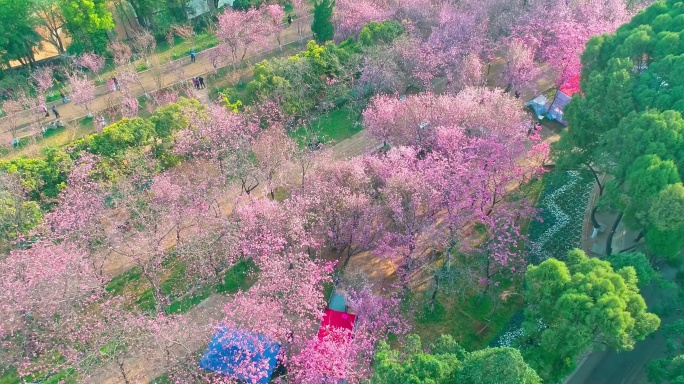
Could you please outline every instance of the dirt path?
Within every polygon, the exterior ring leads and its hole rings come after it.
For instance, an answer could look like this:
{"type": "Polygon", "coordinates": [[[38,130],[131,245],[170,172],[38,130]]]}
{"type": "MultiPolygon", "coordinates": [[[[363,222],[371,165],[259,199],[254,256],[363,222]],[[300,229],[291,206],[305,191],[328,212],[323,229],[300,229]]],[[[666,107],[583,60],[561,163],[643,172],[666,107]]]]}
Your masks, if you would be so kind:
{"type": "MultiPolygon", "coordinates": [[[[191,63],[189,57],[185,57],[173,63],[181,63],[184,70],[183,77],[186,81],[194,77],[215,72],[207,53],[209,50],[198,52],[195,63],[191,63]]],[[[91,110],[94,115],[110,106],[112,102],[118,105],[122,95],[118,92],[112,94],[105,84],[95,89],[96,98],[91,104],[91,110]],[[111,96],[112,101],[108,100],[111,96]]],[[[59,100],[47,104],[50,110],[54,104],[60,114],[62,122],[68,122],[85,117],[86,113],[84,108],[76,105],[71,101],[65,104],[59,100]]],[[[133,94],[138,97],[156,89],[156,81],[152,69],[138,73],[142,87],[138,85],[133,85],[133,94]]],[[[19,128],[16,137],[25,137],[38,133],[32,131],[35,120],[35,114],[31,111],[23,111],[20,115],[18,123],[19,128]]],[[[292,26],[285,25],[281,33],[281,40],[284,46],[301,41],[305,41],[311,36],[309,31],[305,30],[304,36],[298,36],[295,24],[299,21],[294,21],[292,26]]],[[[274,36],[270,45],[259,52],[251,53],[245,58],[244,62],[254,62],[263,56],[280,48],[274,36]]],[[[178,75],[174,73],[167,73],[162,76],[162,89],[178,83],[178,75]]],[[[7,134],[9,129],[7,117],[2,117],[0,121],[0,133],[7,134]]],[[[227,60],[219,62],[218,68],[230,66],[234,62],[227,60]]],[[[307,25],[313,19],[310,15],[301,19],[302,24],[307,25]]],[[[51,117],[40,122],[42,126],[55,119],[51,117]]]]}

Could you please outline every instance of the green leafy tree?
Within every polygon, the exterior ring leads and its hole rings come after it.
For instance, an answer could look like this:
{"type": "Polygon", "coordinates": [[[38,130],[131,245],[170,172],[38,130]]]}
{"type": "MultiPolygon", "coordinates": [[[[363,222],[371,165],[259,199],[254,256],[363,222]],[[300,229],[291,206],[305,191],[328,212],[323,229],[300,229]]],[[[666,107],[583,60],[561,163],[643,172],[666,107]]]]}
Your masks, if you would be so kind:
{"type": "Polygon", "coordinates": [[[576,367],[577,358],[595,348],[609,348],[620,351],[633,349],[637,340],[642,340],[659,327],[660,320],[656,315],[647,312],[646,304],[639,292],[637,275],[634,267],[628,266],[615,271],[609,262],[586,256],[583,251],[576,249],[568,253],[567,263],[554,259],[549,259],[536,266],[530,266],[526,273],[525,299],[526,303],[524,328],[526,337],[522,352],[525,359],[545,381],[554,382],[560,381],[576,367]]]}
{"type": "Polygon", "coordinates": [[[404,32],[401,24],[394,20],[389,20],[382,22],[376,22],[374,21],[369,23],[364,26],[359,35],[359,41],[364,45],[368,46],[380,44],[387,44],[391,42],[404,32]]]}
{"type": "Polygon", "coordinates": [[[28,200],[24,189],[21,184],[20,180],[14,175],[2,172],[0,175],[0,250],[4,249],[21,234],[25,234],[39,223],[42,219],[42,213],[40,207],[37,202],[28,200]]]}
{"type": "Polygon", "coordinates": [[[0,0],[0,66],[8,66],[11,60],[16,60],[25,65],[31,64],[35,62],[34,49],[39,47],[41,39],[34,29],[37,22],[31,11],[31,3],[25,0],[0,0]]]}
{"type": "Polygon", "coordinates": [[[654,360],[647,366],[648,378],[649,382],[655,384],[680,384],[684,383],[684,318],[663,326],[663,333],[666,343],[666,357],[654,360]]]}
{"type": "Polygon", "coordinates": [[[153,28],[153,18],[155,13],[159,10],[164,8],[166,4],[164,0],[129,0],[128,2],[134,10],[137,18],[140,25],[146,28],[153,28]]]}
{"type": "Polygon", "coordinates": [[[637,252],[633,253],[624,253],[609,255],[604,259],[609,262],[614,270],[619,270],[625,267],[633,267],[636,273],[639,288],[642,289],[644,288],[653,282],[659,282],[664,283],[664,280],[660,274],[653,267],[646,256],[642,253],[637,252]]]}
{"type": "Polygon", "coordinates": [[[320,0],[315,3],[313,23],[311,27],[313,34],[313,36],[317,42],[322,43],[332,40],[334,36],[334,26],[332,22],[333,9],[335,4],[335,0],[320,0]]]}
{"type": "Polygon", "coordinates": [[[463,361],[462,366],[457,375],[458,378],[457,383],[470,384],[540,384],[541,380],[537,373],[525,362],[519,350],[513,348],[499,347],[497,348],[488,348],[469,353],[463,361]]]}
{"type": "MultiPolygon", "coordinates": [[[[575,95],[565,110],[569,128],[553,148],[559,167],[586,167],[597,173],[606,172],[615,176],[615,188],[621,195],[630,195],[626,178],[632,164],[643,155],[657,155],[662,161],[673,161],[681,180],[683,175],[684,147],[683,141],[684,83],[680,68],[684,65],[684,45],[680,41],[684,28],[684,9],[679,1],[667,0],[654,4],[638,14],[628,23],[612,34],[597,36],[589,41],[582,56],[581,92],[575,95]]],[[[646,217],[637,224],[644,229],[650,249],[673,254],[677,252],[674,248],[680,235],[676,230],[659,228],[646,217]]],[[[624,212],[629,224],[635,226],[633,212],[624,212]]],[[[611,251],[612,231],[607,240],[607,252],[611,251]]]]}
{"type": "Polygon", "coordinates": [[[537,384],[542,382],[539,377],[530,366],[525,363],[519,351],[512,348],[487,348],[483,350],[467,353],[450,335],[443,335],[430,345],[429,353],[422,349],[419,335],[408,335],[400,350],[392,350],[387,343],[381,342],[376,353],[374,368],[374,375],[371,380],[371,384],[391,384],[400,383],[423,384],[537,384]]]}
{"type": "Polygon", "coordinates": [[[232,5],[232,9],[245,11],[251,8],[256,8],[260,7],[263,2],[263,0],[234,0],[232,5]]]}
{"type": "Polygon", "coordinates": [[[628,169],[623,180],[615,179],[610,182],[610,193],[606,196],[606,200],[610,200],[620,211],[624,212],[626,222],[631,228],[643,228],[649,224],[649,211],[654,202],[658,199],[659,193],[668,186],[680,182],[680,178],[675,164],[672,160],[662,161],[659,156],[650,154],[636,158],[628,169]]]}
{"type": "Polygon", "coordinates": [[[660,191],[650,208],[649,213],[649,222],[661,230],[680,230],[684,229],[684,187],[681,182],[668,185],[660,191]]]}
{"type": "Polygon", "coordinates": [[[43,158],[34,158],[18,157],[5,161],[0,161],[0,170],[17,176],[21,182],[23,188],[30,200],[41,202],[43,204],[49,204],[51,200],[55,199],[64,187],[66,182],[66,177],[69,171],[71,162],[69,157],[59,149],[53,148],[47,148],[43,150],[43,158]]]}
{"type": "Polygon", "coordinates": [[[67,30],[73,37],[73,41],[68,50],[73,53],[81,53],[90,50],[92,50],[99,54],[106,53],[108,38],[106,32],[110,30],[114,27],[114,21],[112,15],[107,9],[107,0],[61,0],[61,9],[66,22],[65,26],[67,30]]]}
{"type": "Polygon", "coordinates": [[[370,383],[377,384],[410,383],[415,384],[433,384],[446,383],[455,377],[456,372],[460,366],[460,361],[465,355],[465,351],[448,336],[441,336],[436,343],[438,347],[430,355],[422,350],[420,337],[416,335],[408,335],[401,350],[392,350],[386,342],[381,341],[377,349],[374,367],[374,375],[370,383]]]}
{"type": "Polygon", "coordinates": [[[43,37],[45,41],[54,46],[58,53],[65,53],[65,45],[60,34],[60,30],[65,26],[65,20],[62,14],[59,4],[59,0],[32,0],[26,2],[31,5],[31,10],[36,17],[38,24],[45,28],[48,32],[48,35],[43,37]]]}
{"type": "Polygon", "coordinates": [[[133,147],[139,147],[149,142],[155,135],[155,125],[150,121],[138,117],[131,119],[125,118],[118,122],[106,127],[101,134],[94,134],[77,141],[72,144],[72,153],[76,154],[82,151],[87,151],[94,154],[98,154],[107,157],[115,157],[124,155],[127,149],[133,147]]]}

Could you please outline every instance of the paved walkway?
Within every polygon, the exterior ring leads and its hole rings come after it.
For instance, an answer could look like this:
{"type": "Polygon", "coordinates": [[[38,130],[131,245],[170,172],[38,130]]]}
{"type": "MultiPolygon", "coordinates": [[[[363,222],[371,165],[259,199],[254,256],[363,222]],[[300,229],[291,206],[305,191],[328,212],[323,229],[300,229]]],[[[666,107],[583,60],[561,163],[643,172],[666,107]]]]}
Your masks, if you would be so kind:
{"type": "MultiPolygon", "coordinates": [[[[183,72],[183,77],[186,81],[197,76],[213,73],[214,69],[209,58],[208,52],[215,47],[198,53],[195,63],[190,63],[189,56],[173,62],[182,64],[183,72]]],[[[96,98],[90,105],[94,115],[110,106],[112,102],[117,106],[120,102],[121,96],[120,92],[111,93],[106,85],[96,87],[96,98]]],[[[54,105],[57,109],[63,122],[67,122],[82,118],[87,114],[86,109],[71,102],[64,104],[59,100],[48,104],[49,110],[54,105]]],[[[138,73],[142,87],[138,85],[133,85],[133,93],[138,97],[157,89],[155,70],[148,70],[138,73]]],[[[18,138],[35,134],[32,126],[36,120],[36,114],[31,111],[22,111],[18,123],[19,129],[17,133],[18,138]]],[[[311,36],[309,30],[304,36],[299,36],[295,25],[299,21],[294,21],[292,26],[285,25],[281,33],[281,41],[284,46],[307,39],[311,36]]],[[[243,62],[253,62],[264,55],[278,50],[279,46],[274,35],[271,45],[258,52],[250,52],[243,62]]],[[[168,87],[178,83],[179,77],[177,73],[164,73],[161,77],[162,88],[168,87]]],[[[8,118],[3,116],[0,120],[0,138],[9,133],[8,118]]],[[[231,61],[226,59],[219,62],[218,69],[235,64],[231,61]]],[[[312,20],[312,16],[308,16],[301,19],[305,26],[312,20]]],[[[46,124],[55,118],[51,117],[43,120],[41,124],[46,124]]]]}
{"type": "MultiPolygon", "coordinates": [[[[660,329],[644,340],[637,342],[635,347],[632,351],[617,352],[610,350],[592,352],[580,361],[576,370],[564,380],[564,384],[641,384],[647,382],[647,376],[646,365],[651,361],[664,355],[665,349],[665,342],[660,329]]],[[[617,212],[598,212],[595,217],[603,229],[595,238],[591,237],[593,226],[590,217],[591,210],[598,200],[599,189],[595,184],[592,196],[587,208],[583,233],[582,247],[587,254],[599,257],[604,256],[608,236],[617,217],[617,212]]],[[[625,249],[629,249],[638,244],[634,241],[638,235],[638,231],[627,229],[622,220],[617,227],[612,242],[612,252],[616,254],[625,249]]],[[[642,294],[650,309],[662,302],[662,289],[656,285],[642,290],[642,294]]],[[[666,279],[673,281],[677,270],[666,265],[660,270],[666,279]]],[[[662,323],[667,323],[683,316],[679,315],[661,319],[662,323]]],[[[605,182],[607,177],[603,177],[601,182],[605,182]]]]}

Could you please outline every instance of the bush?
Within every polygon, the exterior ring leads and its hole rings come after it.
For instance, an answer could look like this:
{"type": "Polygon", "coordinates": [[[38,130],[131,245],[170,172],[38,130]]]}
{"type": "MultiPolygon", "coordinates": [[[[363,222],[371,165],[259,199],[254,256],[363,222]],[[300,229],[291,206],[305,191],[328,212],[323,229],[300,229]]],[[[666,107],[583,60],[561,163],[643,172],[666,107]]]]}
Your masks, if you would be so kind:
{"type": "Polygon", "coordinates": [[[68,158],[64,152],[54,148],[46,148],[43,152],[45,157],[40,159],[36,158],[17,157],[7,161],[0,161],[0,170],[10,173],[16,173],[19,177],[23,186],[27,189],[30,200],[39,201],[46,198],[49,199],[55,199],[64,186],[66,181],[66,175],[68,171],[68,158]]]}
{"type": "Polygon", "coordinates": [[[190,123],[188,116],[183,111],[188,109],[196,111],[200,111],[205,108],[195,99],[181,98],[178,102],[167,105],[158,109],[148,119],[154,126],[155,136],[161,138],[170,138],[174,132],[189,128],[190,123]]]}
{"type": "Polygon", "coordinates": [[[263,2],[263,0],[234,0],[232,7],[235,10],[245,11],[249,9],[250,8],[258,8],[263,2]]]}
{"type": "Polygon", "coordinates": [[[120,121],[105,128],[101,134],[96,134],[88,136],[76,142],[75,147],[76,151],[81,150],[86,150],[94,154],[99,154],[108,157],[113,157],[122,154],[130,147],[136,147],[141,146],[154,136],[155,131],[155,127],[153,123],[137,117],[132,119],[125,118],[120,121]]]}
{"type": "Polygon", "coordinates": [[[368,46],[380,44],[387,44],[391,42],[404,32],[403,27],[397,21],[391,20],[383,22],[371,22],[365,25],[359,35],[359,42],[368,46]]]}

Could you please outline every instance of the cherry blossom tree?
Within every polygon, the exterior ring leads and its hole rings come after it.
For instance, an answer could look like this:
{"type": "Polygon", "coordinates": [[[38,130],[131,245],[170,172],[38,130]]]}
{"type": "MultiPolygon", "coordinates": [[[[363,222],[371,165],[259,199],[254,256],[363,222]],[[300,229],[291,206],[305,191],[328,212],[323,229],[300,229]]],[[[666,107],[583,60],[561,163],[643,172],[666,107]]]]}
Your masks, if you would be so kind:
{"type": "Polygon", "coordinates": [[[318,216],[320,220],[320,235],[331,249],[336,251],[339,259],[346,253],[342,267],[344,269],[353,255],[370,250],[378,239],[383,229],[380,213],[380,207],[374,200],[371,179],[365,171],[363,162],[361,158],[344,161],[333,161],[325,158],[320,161],[316,162],[306,178],[301,193],[307,196],[312,213],[318,216]]]}
{"type": "Polygon", "coordinates": [[[513,29],[513,35],[525,43],[534,53],[535,59],[548,62],[557,74],[557,84],[559,85],[579,75],[581,67],[580,62],[580,56],[587,42],[591,36],[614,32],[617,27],[627,22],[633,14],[633,10],[629,10],[625,2],[617,0],[572,1],[540,0],[530,2],[527,11],[513,29]],[[556,23],[545,23],[538,16],[538,9],[543,9],[550,14],[555,14],[556,23]]]}
{"type": "Polygon", "coordinates": [[[31,77],[34,82],[36,86],[36,89],[40,95],[44,95],[54,84],[54,71],[52,67],[46,66],[35,70],[31,72],[31,77]]]}
{"type": "Polygon", "coordinates": [[[259,10],[252,8],[247,11],[240,11],[229,8],[218,16],[218,28],[216,32],[220,41],[228,46],[231,57],[235,62],[239,62],[243,60],[249,50],[257,50],[268,44],[268,39],[272,29],[271,25],[268,23],[265,11],[269,7],[263,7],[265,10],[259,10]]]}
{"type": "Polygon", "coordinates": [[[418,150],[410,147],[399,147],[391,149],[384,157],[367,156],[365,160],[368,171],[376,184],[383,203],[382,209],[389,223],[385,226],[383,236],[379,239],[376,253],[396,263],[399,267],[398,273],[403,290],[407,291],[413,274],[425,255],[430,249],[429,243],[421,243],[421,237],[430,235],[426,231],[435,221],[435,207],[433,203],[431,185],[425,181],[425,174],[418,150]]]}
{"type": "Polygon", "coordinates": [[[75,61],[76,65],[80,67],[85,68],[89,70],[98,76],[98,80],[100,78],[99,72],[104,68],[105,58],[98,55],[93,52],[86,52],[77,57],[75,61]]]}
{"type": "Polygon", "coordinates": [[[362,0],[343,0],[341,1],[336,1],[334,10],[333,19],[335,25],[336,39],[341,41],[352,36],[356,36],[366,24],[372,21],[381,22],[387,20],[393,15],[388,3],[384,1],[362,0]]]}
{"type": "Polygon", "coordinates": [[[129,64],[132,56],[132,52],[130,46],[122,42],[114,41],[116,42],[112,42],[107,46],[112,53],[114,57],[114,61],[117,66],[125,65],[129,64]]]}
{"type": "Polygon", "coordinates": [[[522,90],[534,90],[537,78],[540,76],[541,72],[537,63],[534,62],[533,56],[533,52],[521,42],[515,40],[507,46],[504,59],[505,63],[502,69],[499,73],[500,84],[515,92],[522,90]]]}
{"type": "Polygon", "coordinates": [[[261,134],[253,146],[253,151],[257,161],[257,165],[264,180],[266,189],[273,200],[275,197],[274,190],[278,186],[283,184],[284,171],[288,168],[293,159],[297,143],[287,135],[283,128],[279,126],[273,126],[261,134]]]}
{"type": "Polygon", "coordinates": [[[264,33],[275,35],[279,48],[282,51],[283,48],[281,39],[282,23],[285,13],[283,6],[276,4],[272,4],[265,6],[264,12],[265,22],[268,26],[268,30],[264,33]]]}
{"type": "Polygon", "coordinates": [[[363,113],[365,126],[370,134],[390,144],[397,146],[410,145],[420,149],[429,150],[435,145],[435,133],[437,128],[456,126],[463,128],[471,135],[477,134],[495,138],[501,142],[513,138],[524,138],[529,124],[527,117],[515,99],[497,90],[469,87],[454,95],[437,96],[432,94],[411,95],[404,100],[389,96],[378,96],[372,100],[369,106],[363,113]],[[509,116],[503,122],[498,116],[509,116]]]}
{"type": "Polygon", "coordinates": [[[176,153],[209,159],[218,167],[221,173],[227,177],[234,176],[240,180],[243,191],[248,194],[257,187],[259,183],[251,156],[251,148],[256,139],[260,129],[257,123],[250,120],[248,116],[228,112],[225,108],[215,105],[209,107],[207,116],[193,116],[192,128],[178,132],[176,139],[176,153]]]}
{"type": "Polygon", "coordinates": [[[154,37],[148,30],[143,30],[138,32],[133,36],[132,41],[133,48],[137,55],[142,59],[149,65],[148,57],[155,51],[156,45],[156,41],[154,37]]]}
{"type": "Polygon", "coordinates": [[[86,111],[88,117],[92,117],[92,114],[90,106],[95,98],[95,86],[84,76],[74,72],[69,78],[70,95],[72,100],[78,105],[83,107],[86,111]]]}
{"type": "Polygon", "coordinates": [[[24,110],[21,102],[15,100],[10,99],[3,101],[0,108],[7,115],[3,118],[6,124],[6,132],[8,132],[12,139],[17,138],[19,131],[19,121],[21,113],[24,110]]]}
{"type": "Polygon", "coordinates": [[[291,0],[290,3],[292,4],[293,12],[295,16],[296,21],[297,35],[300,39],[300,43],[302,41],[304,29],[303,27],[304,23],[303,20],[308,14],[308,2],[305,0],[291,0]]]}

